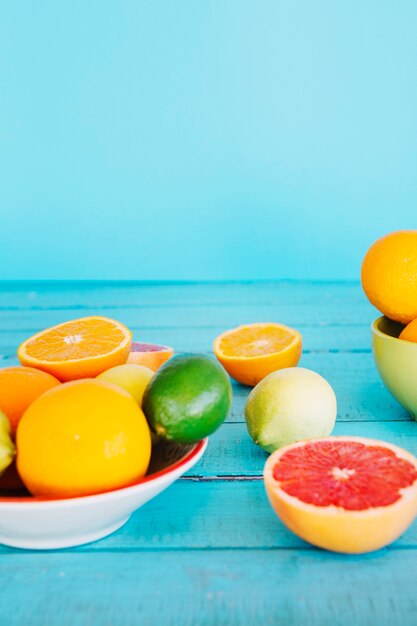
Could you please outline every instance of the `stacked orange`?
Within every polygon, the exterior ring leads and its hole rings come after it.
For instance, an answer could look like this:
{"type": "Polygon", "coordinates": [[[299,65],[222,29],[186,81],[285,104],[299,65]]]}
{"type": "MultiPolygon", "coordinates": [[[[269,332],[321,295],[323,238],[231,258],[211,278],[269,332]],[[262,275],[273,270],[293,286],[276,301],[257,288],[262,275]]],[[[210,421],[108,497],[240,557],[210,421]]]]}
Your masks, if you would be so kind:
{"type": "Polygon", "coordinates": [[[363,260],[361,275],[363,289],[371,303],[382,313],[389,318],[406,325],[399,338],[404,340],[417,342],[417,230],[404,230],[391,233],[379,239],[370,247],[363,260]]]}
{"type": "MultiPolygon", "coordinates": [[[[51,497],[70,497],[101,492],[130,484],[145,474],[150,460],[151,446],[150,430],[142,410],[131,394],[120,387],[95,377],[105,371],[126,363],[131,349],[132,337],[128,328],[115,320],[98,316],[91,316],[63,323],[38,333],[21,344],[18,350],[18,356],[22,366],[0,369],[0,408],[4,418],[0,425],[0,469],[4,469],[12,460],[16,438],[18,474],[32,494],[51,497]]],[[[16,471],[11,466],[5,479],[16,487],[16,471]]],[[[0,486],[7,487],[7,481],[0,486]]]]}

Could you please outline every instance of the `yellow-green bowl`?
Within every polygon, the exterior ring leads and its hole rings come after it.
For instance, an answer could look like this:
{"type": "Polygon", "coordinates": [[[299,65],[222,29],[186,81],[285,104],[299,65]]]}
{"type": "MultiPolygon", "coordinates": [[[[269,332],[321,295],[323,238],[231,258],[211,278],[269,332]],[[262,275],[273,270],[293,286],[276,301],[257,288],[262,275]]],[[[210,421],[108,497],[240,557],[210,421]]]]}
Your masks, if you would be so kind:
{"type": "Polygon", "coordinates": [[[405,326],[382,316],[374,321],[372,325],[373,355],[379,373],[385,385],[397,401],[417,420],[417,343],[403,340],[397,338],[405,326]]]}

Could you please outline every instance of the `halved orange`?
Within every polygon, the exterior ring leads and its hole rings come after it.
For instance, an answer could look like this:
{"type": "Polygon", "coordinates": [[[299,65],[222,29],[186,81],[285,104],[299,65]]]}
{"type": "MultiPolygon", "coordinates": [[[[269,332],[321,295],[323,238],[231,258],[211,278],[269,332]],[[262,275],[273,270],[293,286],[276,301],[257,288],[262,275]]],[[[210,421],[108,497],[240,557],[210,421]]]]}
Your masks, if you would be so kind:
{"type": "Polygon", "coordinates": [[[113,366],[125,363],[130,351],[132,339],[129,329],[117,321],[102,316],[90,316],[66,322],[40,332],[23,342],[18,349],[18,356],[22,365],[30,366],[48,372],[61,381],[67,381],[81,378],[94,377],[113,366]]]}
{"type": "Polygon", "coordinates": [[[227,331],[216,338],[213,345],[214,352],[217,358],[232,378],[245,385],[254,386],[267,375],[273,371],[284,368],[296,366],[301,356],[302,350],[302,335],[294,329],[278,323],[255,323],[247,325],[243,325],[227,331]]]}

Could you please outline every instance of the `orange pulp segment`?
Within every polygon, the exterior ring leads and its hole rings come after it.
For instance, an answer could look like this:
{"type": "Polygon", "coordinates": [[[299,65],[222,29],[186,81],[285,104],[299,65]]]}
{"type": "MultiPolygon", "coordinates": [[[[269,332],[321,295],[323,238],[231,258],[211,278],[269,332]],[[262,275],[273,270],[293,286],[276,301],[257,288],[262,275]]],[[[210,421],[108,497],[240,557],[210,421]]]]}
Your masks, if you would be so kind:
{"type": "Polygon", "coordinates": [[[40,332],[28,339],[19,346],[18,357],[22,365],[30,366],[50,373],[60,380],[65,381],[88,377],[94,377],[109,368],[126,362],[130,351],[131,343],[131,333],[127,327],[117,321],[102,316],[90,316],[66,322],[40,332]]]}
{"type": "Polygon", "coordinates": [[[273,323],[255,323],[238,327],[221,334],[214,342],[213,347],[215,354],[232,378],[243,384],[254,386],[267,375],[273,371],[284,368],[296,366],[300,358],[302,350],[302,335],[294,329],[281,324],[273,323]]]}

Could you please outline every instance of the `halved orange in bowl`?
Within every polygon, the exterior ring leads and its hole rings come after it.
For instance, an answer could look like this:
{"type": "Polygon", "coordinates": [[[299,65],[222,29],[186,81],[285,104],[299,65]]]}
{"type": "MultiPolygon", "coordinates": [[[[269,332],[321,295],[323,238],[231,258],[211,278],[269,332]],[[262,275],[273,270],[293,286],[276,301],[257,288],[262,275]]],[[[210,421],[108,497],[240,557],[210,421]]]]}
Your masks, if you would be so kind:
{"type": "Polygon", "coordinates": [[[114,366],[125,363],[130,351],[132,340],[131,333],[127,327],[115,320],[99,316],[90,316],[63,323],[39,332],[22,343],[18,349],[18,357],[22,365],[33,367],[42,370],[51,374],[61,381],[67,381],[82,378],[93,377],[114,366]]]}
{"type": "Polygon", "coordinates": [[[296,366],[301,356],[302,350],[302,336],[297,330],[281,324],[269,322],[270,323],[255,323],[247,325],[243,325],[225,332],[216,338],[213,345],[213,349],[217,358],[232,378],[241,383],[250,386],[254,386],[268,374],[279,369],[296,366]]]}

